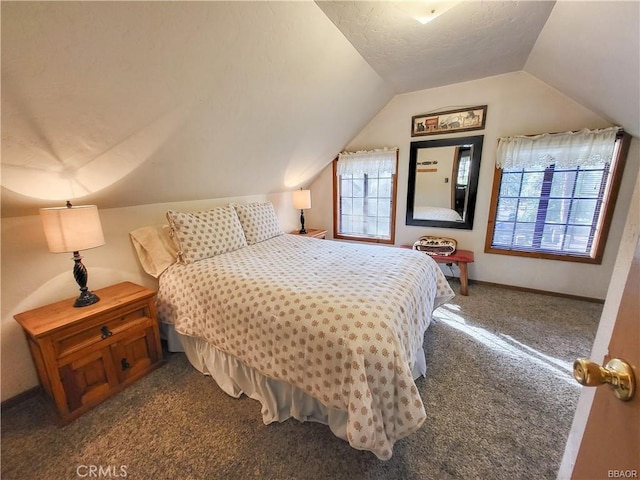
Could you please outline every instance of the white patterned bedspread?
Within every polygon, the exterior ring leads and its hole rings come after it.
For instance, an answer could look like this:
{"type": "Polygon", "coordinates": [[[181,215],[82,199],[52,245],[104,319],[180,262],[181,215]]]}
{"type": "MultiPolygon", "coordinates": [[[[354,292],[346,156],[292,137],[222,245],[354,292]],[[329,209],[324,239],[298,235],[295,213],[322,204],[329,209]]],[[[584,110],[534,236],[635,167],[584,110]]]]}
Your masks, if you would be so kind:
{"type": "Polygon", "coordinates": [[[157,302],[160,320],[174,324],[180,334],[204,338],[220,350],[235,357],[265,375],[294,385],[329,407],[348,412],[347,438],[352,447],[371,451],[382,459],[390,459],[394,442],[416,431],[425,419],[425,410],[411,373],[434,308],[452,298],[453,293],[437,264],[424,253],[406,249],[323,240],[285,234],[257,244],[188,265],[175,264],[161,275],[157,302]]]}

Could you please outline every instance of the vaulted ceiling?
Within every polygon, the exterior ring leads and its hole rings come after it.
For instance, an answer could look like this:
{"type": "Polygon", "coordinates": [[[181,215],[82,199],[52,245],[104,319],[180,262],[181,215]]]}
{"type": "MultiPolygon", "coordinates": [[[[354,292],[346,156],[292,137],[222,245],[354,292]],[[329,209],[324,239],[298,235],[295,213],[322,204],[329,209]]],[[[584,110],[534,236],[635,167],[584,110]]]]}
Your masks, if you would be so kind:
{"type": "Polygon", "coordinates": [[[399,94],[467,81],[523,69],[616,125],[621,125],[634,136],[640,137],[640,4],[637,0],[625,1],[485,1],[472,1],[425,0],[412,2],[388,1],[317,2],[320,7],[383,79],[399,94]],[[453,3],[452,8],[425,25],[415,20],[418,15],[453,3]]]}
{"type": "Polygon", "coordinates": [[[418,21],[421,4],[427,14],[431,5],[438,10],[440,2],[392,2],[359,1],[349,2],[319,1],[318,5],[367,61],[392,87],[396,93],[404,93],[522,70],[533,47],[554,5],[554,1],[509,2],[504,1],[482,2],[477,1],[451,2],[453,7],[427,24],[418,21]]]}
{"type": "Polygon", "coordinates": [[[639,2],[490,2],[464,1],[424,26],[407,15],[399,2],[2,2],[2,216],[35,214],[38,207],[62,204],[63,200],[97,203],[101,208],[277,192],[305,185],[397,94],[524,69],[612,122],[639,136],[639,2]]]}

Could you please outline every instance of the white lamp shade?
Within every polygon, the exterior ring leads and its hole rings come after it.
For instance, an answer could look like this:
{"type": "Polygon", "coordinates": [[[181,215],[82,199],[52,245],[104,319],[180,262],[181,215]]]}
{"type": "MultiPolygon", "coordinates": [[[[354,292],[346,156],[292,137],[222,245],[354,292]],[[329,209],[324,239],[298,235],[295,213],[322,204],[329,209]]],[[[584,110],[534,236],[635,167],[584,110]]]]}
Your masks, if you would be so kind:
{"type": "Polygon", "coordinates": [[[310,190],[297,190],[293,192],[293,204],[294,208],[302,210],[303,209],[307,209],[311,208],[311,194],[310,190]]]}
{"type": "Polygon", "coordinates": [[[40,208],[40,214],[49,249],[52,253],[74,252],[104,245],[104,238],[97,206],[93,205],[51,208],[40,208]]]}

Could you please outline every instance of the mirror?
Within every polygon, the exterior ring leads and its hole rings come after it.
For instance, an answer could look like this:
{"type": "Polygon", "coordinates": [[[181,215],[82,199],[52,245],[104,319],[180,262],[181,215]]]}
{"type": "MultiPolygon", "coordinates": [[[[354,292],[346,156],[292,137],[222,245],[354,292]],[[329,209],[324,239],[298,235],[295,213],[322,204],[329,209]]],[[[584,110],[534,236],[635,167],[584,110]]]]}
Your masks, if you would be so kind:
{"type": "Polygon", "coordinates": [[[465,229],[472,229],[483,140],[483,135],[477,136],[450,138],[427,141],[411,142],[410,151],[406,221],[407,225],[465,229]]]}

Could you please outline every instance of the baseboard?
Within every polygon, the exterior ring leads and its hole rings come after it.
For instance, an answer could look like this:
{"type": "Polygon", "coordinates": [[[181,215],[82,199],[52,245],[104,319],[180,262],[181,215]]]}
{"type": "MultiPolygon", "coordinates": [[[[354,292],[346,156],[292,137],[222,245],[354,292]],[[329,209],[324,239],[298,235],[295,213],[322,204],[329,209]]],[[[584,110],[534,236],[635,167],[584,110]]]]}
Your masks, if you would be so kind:
{"type": "Polygon", "coordinates": [[[10,408],[15,406],[27,400],[40,394],[41,390],[40,386],[36,386],[4,401],[2,401],[0,405],[0,409],[3,411],[10,408]]]}
{"type": "Polygon", "coordinates": [[[579,300],[594,303],[604,304],[605,300],[594,298],[549,291],[503,284],[469,279],[469,285],[475,284],[491,286],[525,292],[534,293],[558,297],[579,300]]]}

